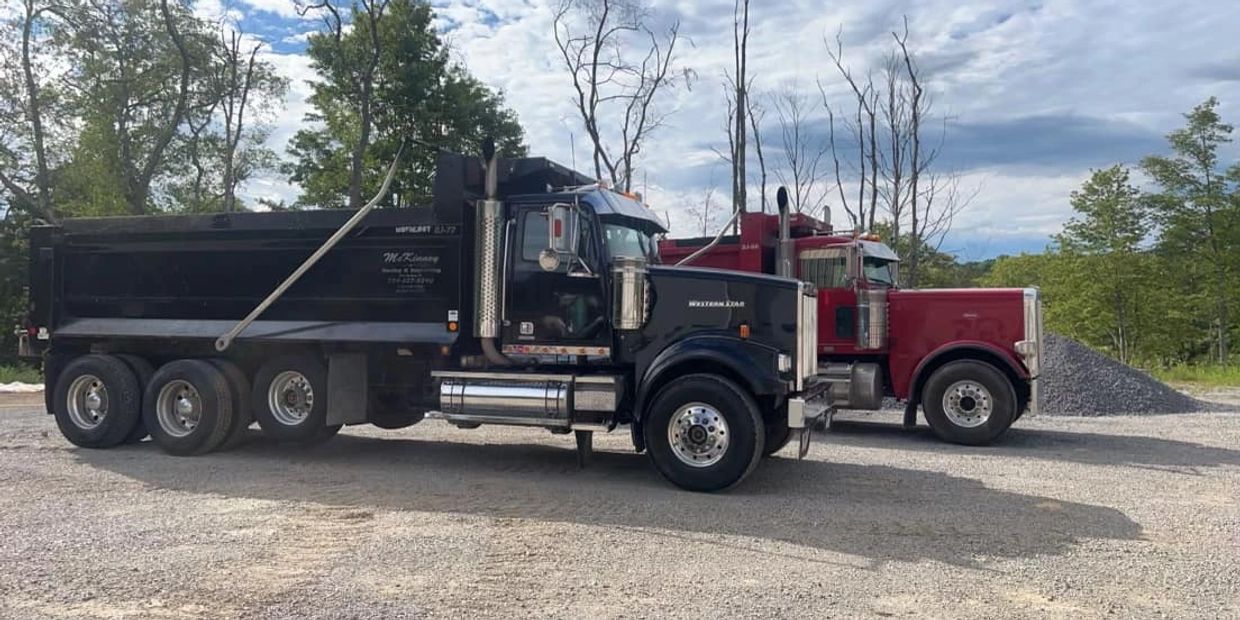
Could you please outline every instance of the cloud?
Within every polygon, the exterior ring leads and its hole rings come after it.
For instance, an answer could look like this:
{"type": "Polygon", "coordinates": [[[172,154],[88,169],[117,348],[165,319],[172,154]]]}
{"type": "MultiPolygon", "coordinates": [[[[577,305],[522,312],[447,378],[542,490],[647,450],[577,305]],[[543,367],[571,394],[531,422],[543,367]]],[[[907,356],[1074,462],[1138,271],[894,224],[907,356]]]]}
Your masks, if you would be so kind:
{"type": "MultiPolygon", "coordinates": [[[[1211,0],[1135,3],[1112,0],[854,0],[825,4],[818,0],[752,3],[749,63],[757,91],[771,92],[792,84],[817,103],[819,81],[834,104],[843,104],[846,88],[827,61],[826,46],[840,32],[847,61],[858,75],[878,66],[905,14],[909,17],[912,45],[928,79],[936,113],[951,120],[941,162],[982,188],[974,201],[960,217],[950,245],[964,254],[991,253],[1026,244],[1039,248],[1070,213],[1066,198],[1093,168],[1167,150],[1162,136],[1183,123],[1182,114],[1211,94],[1221,97],[1223,118],[1240,123],[1240,60],[1224,54],[1240,27],[1240,11],[1221,11],[1211,0]]],[[[588,145],[572,103],[573,93],[551,34],[552,0],[432,0],[438,27],[473,74],[503,92],[525,128],[531,151],[592,172],[588,145]]],[[[663,29],[679,19],[681,36],[680,60],[698,76],[692,86],[672,93],[659,105],[671,115],[643,148],[638,176],[652,203],[680,226],[694,227],[684,207],[699,202],[712,185],[721,204],[727,202],[728,169],[711,149],[727,150],[724,128],[726,109],[719,82],[732,65],[732,0],[651,0],[655,28],[663,29]]],[[[253,23],[275,25],[279,68],[295,81],[270,144],[279,151],[303,122],[305,79],[313,75],[299,45],[306,23],[297,18],[292,0],[242,0],[253,23]]],[[[778,140],[767,137],[768,150],[778,140]]]]}

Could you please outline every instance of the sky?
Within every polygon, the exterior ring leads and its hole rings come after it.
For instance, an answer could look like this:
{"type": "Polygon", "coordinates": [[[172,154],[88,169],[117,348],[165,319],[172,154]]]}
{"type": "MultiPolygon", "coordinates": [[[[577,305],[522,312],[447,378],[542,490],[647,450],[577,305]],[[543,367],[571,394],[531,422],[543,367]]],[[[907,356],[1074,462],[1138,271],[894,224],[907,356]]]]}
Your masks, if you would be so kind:
{"type": "MultiPolygon", "coordinates": [[[[910,24],[910,44],[925,75],[936,115],[947,122],[938,169],[959,175],[961,189],[974,196],[941,246],[966,261],[1042,249],[1072,213],[1068,196],[1094,169],[1120,164],[1135,165],[1144,155],[1166,153],[1165,134],[1183,124],[1182,114],[1212,95],[1220,98],[1223,118],[1240,124],[1240,12],[1222,1],[998,0],[753,0],[748,64],[756,93],[802,90],[811,98],[811,127],[826,131],[818,85],[838,104],[846,88],[825,53],[839,33],[847,62],[859,73],[876,66],[906,15],[910,24]]],[[[674,234],[696,233],[686,206],[700,203],[712,187],[720,204],[730,192],[729,168],[715,152],[727,149],[722,79],[732,63],[732,0],[651,0],[652,25],[665,26],[679,20],[682,38],[678,64],[696,76],[691,87],[670,92],[659,104],[668,119],[644,146],[637,174],[647,202],[671,219],[674,234]]],[[[502,92],[525,128],[531,153],[586,169],[588,148],[572,103],[572,88],[551,34],[553,0],[432,0],[438,28],[458,59],[479,79],[502,92]]],[[[194,9],[204,17],[229,13],[245,32],[270,44],[264,57],[291,80],[285,110],[275,121],[269,145],[280,153],[302,123],[313,70],[304,54],[305,37],[322,23],[298,15],[293,0],[198,0],[194,9]]],[[[250,198],[295,199],[298,189],[274,174],[251,180],[242,190],[250,198]]],[[[845,224],[842,209],[834,208],[835,224],[845,224]]]]}

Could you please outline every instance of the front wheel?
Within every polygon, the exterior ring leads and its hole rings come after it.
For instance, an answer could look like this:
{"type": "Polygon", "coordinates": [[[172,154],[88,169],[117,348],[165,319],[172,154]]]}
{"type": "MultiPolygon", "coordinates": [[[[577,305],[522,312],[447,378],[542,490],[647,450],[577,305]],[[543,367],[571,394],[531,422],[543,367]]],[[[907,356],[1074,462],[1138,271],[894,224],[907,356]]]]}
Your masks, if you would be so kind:
{"type": "Polygon", "coordinates": [[[965,445],[987,445],[1007,430],[1015,419],[1017,399],[1013,388],[1005,375],[988,363],[971,360],[962,360],[949,363],[934,371],[927,382],[923,391],[922,401],[927,421],[935,434],[942,440],[965,445]]]}
{"type": "Polygon", "coordinates": [[[722,490],[737,485],[756,467],[763,453],[766,431],[759,411],[752,397],[733,382],[715,375],[695,374],[676,379],[657,394],[649,408],[643,424],[646,446],[656,469],[673,484],[688,490],[705,492],[722,490]]]}

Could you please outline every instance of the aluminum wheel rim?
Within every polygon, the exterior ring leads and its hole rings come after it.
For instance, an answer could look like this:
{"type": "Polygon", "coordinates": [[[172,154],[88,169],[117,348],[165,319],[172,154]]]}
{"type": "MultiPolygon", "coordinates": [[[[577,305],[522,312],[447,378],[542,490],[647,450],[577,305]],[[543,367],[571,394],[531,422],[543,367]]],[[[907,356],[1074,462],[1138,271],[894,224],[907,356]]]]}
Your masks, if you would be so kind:
{"type": "Polygon", "coordinates": [[[185,437],[194,432],[202,420],[203,405],[201,396],[195,387],[187,381],[178,379],[166,383],[161,389],[157,397],[155,406],[157,420],[163,432],[174,437],[185,437]]]}
{"type": "Polygon", "coordinates": [[[90,430],[99,426],[107,416],[108,406],[108,391],[102,380],[93,375],[85,374],[78,377],[71,383],[67,393],[67,409],[70,421],[76,426],[84,430],[90,430]]]}
{"type": "Polygon", "coordinates": [[[270,383],[268,393],[268,403],[269,409],[275,419],[280,423],[287,426],[297,426],[308,418],[313,408],[314,402],[314,392],[308,379],[302,374],[296,371],[285,371],[278,374],[270,383]]]}
{"type": "Polygon", "coordinates": [[[715,408],[704,403],[694,402],[680,407],[671,417],[668,428],[668,440],[674,455],[683,463],[694,468],[704,468],[717,464],[726,454],[730,440],[730,431],[723,415],[715,408]]]}
{"type": "Polygon", "coordinates": [[[987,388],[979,383],[971,380],[962,380],[951,384],[944,394],[942,401],[943,409],[948,418],[954,425],[965,428],[975,428],[983,425],[987,422],[993,411],[994,405],[993,397],[987,388]]]}

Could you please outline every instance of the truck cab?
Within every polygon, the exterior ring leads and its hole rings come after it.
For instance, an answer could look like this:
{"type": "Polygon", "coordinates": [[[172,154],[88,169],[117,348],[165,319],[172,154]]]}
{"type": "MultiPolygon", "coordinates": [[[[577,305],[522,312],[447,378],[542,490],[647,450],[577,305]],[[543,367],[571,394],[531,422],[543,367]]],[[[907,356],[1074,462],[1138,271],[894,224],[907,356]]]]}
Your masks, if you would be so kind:
{"type": "Polygon", "coordinates": [[[905,425],[914,425],[919,405],[933,431],[943,440],[976,446],[996,440],[1024,411],[1036,410],[1042,337],[1041,297],[1036,289],[904,289],[899,287],[900,257],[874,234],[838,234],[828,223],[800,214],[780,216],[748,213],[741,215],[739,235],[723,237],[710,248],[711,239],[667,239],[660,242],[661,260],[672,265],[693,257],[689,264],[706,264],[723,268],[775,273],[785,253],[791,273],[817,290],[819,379],[829,385],[832,403],[840,409],[879,409],[885,396],[905,401],[905,425]]]}

